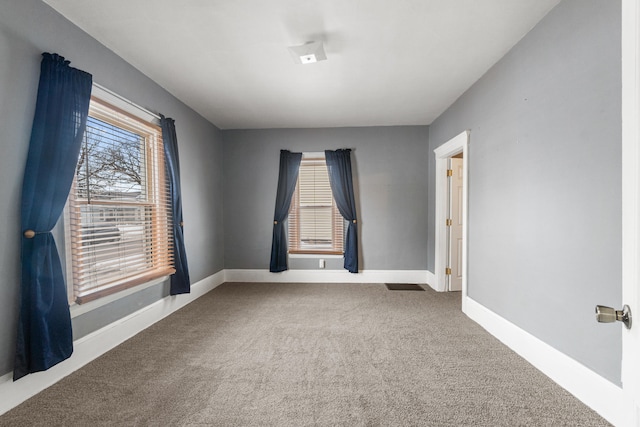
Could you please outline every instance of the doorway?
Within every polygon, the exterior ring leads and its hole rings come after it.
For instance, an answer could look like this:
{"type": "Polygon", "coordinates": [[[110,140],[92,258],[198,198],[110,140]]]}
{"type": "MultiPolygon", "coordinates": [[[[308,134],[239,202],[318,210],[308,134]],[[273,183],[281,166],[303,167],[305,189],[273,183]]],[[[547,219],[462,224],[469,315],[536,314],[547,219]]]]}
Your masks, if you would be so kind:
{"type": "Polygon", "coordinates": [[[447,291],[462,291],[462,264],[463,242],[462,233],[463,217],[462,212],[464,187],[463,182],[463,168],[464,162],[463,153],[461,152],[449,158],[449,166],[448,171],[451,171],[448,181],[449,212],[447,218],[447,229],[448,233],[447,244],[448,264],[449,270],[447,276],[447,291]]]}
{"type": "Polygon", "coordinates": [[[434,289],[440,291],[461,290],[463,305],[467,294],[467,214],[468,160],[467,149],[469,137],[469,131],[464,131],[434,150],[436,161],[436,195],[435,206],[436,210],[435,245],[435,254],[434,289]],[[452,213],[458,216],[455,220],[459,225],[456,231],[452,228],[454,220],[452,213]],[[458,176],[454,177],[453,167],[455,168],[458,176]]]}

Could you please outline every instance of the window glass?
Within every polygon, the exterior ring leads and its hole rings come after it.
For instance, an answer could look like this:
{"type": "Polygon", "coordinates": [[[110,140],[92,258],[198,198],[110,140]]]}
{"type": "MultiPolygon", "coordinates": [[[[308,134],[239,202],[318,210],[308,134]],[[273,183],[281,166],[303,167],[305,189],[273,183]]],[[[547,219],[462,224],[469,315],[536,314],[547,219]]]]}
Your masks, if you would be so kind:
{"type": "Polygon", "coordinates": [[[81,303],[172,273],[172,249],[168,234],[171,222],[161,134],[160,128],[152,123],[143,121],[93,97],[67,210],[68,231],[71,244],[72,279],[73,285],[71,299],[81,303]]]}
{"type": "Polygon", "coordinates": [[[331,191],[326,163],[323,153],[314,155],[304,154],[301,162],[298,179],[292,200],[289,216],[289,253],[328,253],[343,254],[343,220],[337,209],[331,191]]]}

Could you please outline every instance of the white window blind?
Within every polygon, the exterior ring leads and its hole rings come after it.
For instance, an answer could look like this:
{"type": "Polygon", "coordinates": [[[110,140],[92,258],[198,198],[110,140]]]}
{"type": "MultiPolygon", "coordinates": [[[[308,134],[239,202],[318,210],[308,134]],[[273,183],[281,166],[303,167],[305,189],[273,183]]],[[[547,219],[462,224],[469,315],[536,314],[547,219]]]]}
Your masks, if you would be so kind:
{"type": "Polygon", "coordinates": [[[343,219],[335,205],[330,186],[327,168],[324,157],[317,157],[309,158],[303,157],[300,167],[298,179],[292,200],[289,215],[289,253],[328,253],[343,254],[343,219]]]}
{"type": "Polygon", "coordinates": [[[80,303],[172,273],[173,251],[169,235],[171,223],[170,204],[165,168],[161,129],[156,125],[140,119],[92,97],[87,124],[72,189],[69,198],[68,218],[71,246],[74,299],[80,303]]]}

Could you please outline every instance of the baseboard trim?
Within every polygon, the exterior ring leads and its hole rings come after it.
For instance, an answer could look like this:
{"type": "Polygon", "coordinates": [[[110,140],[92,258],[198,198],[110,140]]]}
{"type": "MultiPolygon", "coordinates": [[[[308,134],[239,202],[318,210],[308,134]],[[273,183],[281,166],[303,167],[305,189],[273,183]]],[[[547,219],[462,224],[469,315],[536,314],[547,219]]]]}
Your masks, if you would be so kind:
{"type": "Polygon", "coordinates": [[[406,283],[425,284],[429,283],[428,274],[429,272],[425,270],[364,270],[356,274],[350,273],[345,270],[289,270],[278,273],[272,273],[267,270],[261,270],[255,269],[251,270],[245,269],[239,270],[227,269],[225,272],[225,282],[247,282],[284,283],[298,282],[305,283],[406,283]]]}
{"type": "Polygon", "coordinates": [[[31,374],[15,382],[12,381],[12,373],[0,377],[0,415],[6,412],[80,368],[150,326],[212,290],[224,282],[225,272],[222,270],[192,285],[191,293],[175,296],[168,296],[88,335],[79,339],[74,342],[74,352],[71,357],[46,371],[31,374]]]}
{"type": "Polygon", "coordinates": [[[511,323],[469,297],[464,297],[463,311],[469,317],[510,348],[558,384],[595,411],[608,421],[617,426],[631,425],[628,421],[632,419],[632,408],[623,389],[617,386],[568,356],[511,323]]]}
{"type": "Polygon", "coordinates": [[[438,289],[436,289],[436,278],[434,273],[430,271],[426,271],[427,277],[427,284],[434,290],[438,291],[438,289]]]}
{"type": "MultiPolygon", "coordinates": [[[[0,377],[0,414],[4,413],[65,377],[160,320],[197,299],[224,282],[292,282],[315,283],[405,283],[428,284],[433,287],[433,272],[418,270],[370,270],[355,274],[339,270],[291,270],[281,273],[271,273],[265,270],[223,270],[192,285],[191,294],[167,297],[74,342],[74,353],[72,357],[46,371],[29,375],[14,383],[10,374],[0,377]]],[[[578,362],[514,325],[469,297],[463,297],[464,313],[542,372],[594,410],[614,425],[629,425],[634,416],[630,402],[623,390],[578,362]]]]}

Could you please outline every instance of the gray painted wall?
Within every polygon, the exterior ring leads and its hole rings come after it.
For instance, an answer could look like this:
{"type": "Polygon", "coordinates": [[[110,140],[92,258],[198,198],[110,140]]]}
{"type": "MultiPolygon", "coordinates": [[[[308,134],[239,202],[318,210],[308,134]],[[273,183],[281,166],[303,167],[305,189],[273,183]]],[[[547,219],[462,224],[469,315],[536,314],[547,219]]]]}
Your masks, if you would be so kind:
{"type": "MultiPolygon", "coordinates": [[[[0,93],[0,147],[2,154],[0,158],[0,196],[4,202],[0,206],[0,275],[2,282],[0,289],[0,376],[13,370],[13,355],[18,316],[20,233],[19,209],[22,178],[35,105],[42,51],[56,52],[72,61],[72,66],[85,70],[94,76],[94,81],[141,105],[175,119],[180,149],[186,246],[192,282],[196,282],[223,269],[222,162],[222,141],[220,131],[117,56],[73,25],[39,0],[21,0],[2,3],[0,17],[0,93]]],[[[73,319],[74,336],[78,338],[160,299],[168,294],[165,282],[73,319]]]]}
{"type": "MultiPolygon", "coordinates": [[[[598,325],[593,318],[596,303],[621,307],[621,59],[620,47],[621,1],[585,0],[564,0],[508,54],[430,126],[430,151],[467,128],[471,130],[469,153],[469,296],[484,306],[615,383],[620,384],[621,358],[621,330],[619,325],[598,325]]],[[[434,156],[430,152],[429,206],[434,206],[434,156]]],[[[429,241],[429,268],[433,271],[435,246],[429,241]]],[[[429,235],[434,236],[434,209],[429,209],[429,235]]]]}
{"type": "MultiPolygon", "coordinates": [[[[299,152],[315,152],[327,149],[351,148],[361,247],[360,269],[377,270],[425,270],[427,255],[427,188],[428,126],[404,126],[398,127],[250,130],[223,131],[225,175],[225,269],[268,269],[271,245],[273,216],[278,175],[279,151],[283,149],[299,152]]],[[[318,262],[314,259],[290,259],[290,269],[318,269],[318,262]]],[[[328,260],[326,269],[341,269],[343,260],[328,260]]]]}
{"type": "MultiPolygon", "coordinates": [[[[71,60],[72,65],[94,74],[94,80],[141,105],[175,118],[180,145],[186,240],[193,283],[225,268],[268,269],[279,149],[307,151],[352,147],[360,223],[362,269],[434,269],[434,202],[433,149],[465,129],[471,129],[470,162],[469,295],[498,314],[614,382],[620,383],[620,327],[594,324],[594,304],[621,305],[620,272],[620,1],[588,0],[565,0],[476,84],[429,127],[402,127],[220,131],[39,0],[3,2],[0,20],[0,119],[0,168],[2,172],[0,222],[0,375],[12,370],[19,295],[19,196],[36,94],[41,51],[57,52],[71,60]]],[[[76,339],[167,295],[165,282],[73,319],[76,339]]],[[[291,268],[317,268],[317,260],[299,259],[291,261],[291,268]]],[[[329,260],[327,268],[341,269],[341,260],[329,260]]]]}

